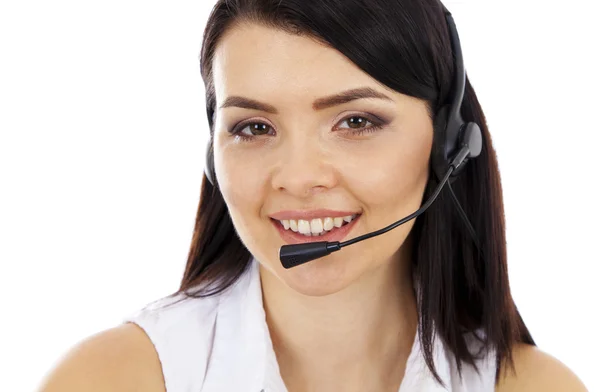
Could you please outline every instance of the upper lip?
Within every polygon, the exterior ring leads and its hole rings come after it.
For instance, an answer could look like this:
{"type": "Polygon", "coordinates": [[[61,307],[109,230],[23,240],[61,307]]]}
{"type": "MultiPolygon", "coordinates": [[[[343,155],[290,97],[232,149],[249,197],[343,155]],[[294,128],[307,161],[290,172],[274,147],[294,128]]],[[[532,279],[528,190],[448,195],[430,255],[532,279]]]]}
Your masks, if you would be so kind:
{"type": "Polygon", "coordinates": [[[280,211],[276,213],[269,215],[271,218],[279,220],[308,220],[317,218],[332,217],[332,218],[339,217],[343,217],[358,214],[360,213],[349,211],[338,211],[327,209],[317,209],[315,210],[290,210],[280,211]]]}

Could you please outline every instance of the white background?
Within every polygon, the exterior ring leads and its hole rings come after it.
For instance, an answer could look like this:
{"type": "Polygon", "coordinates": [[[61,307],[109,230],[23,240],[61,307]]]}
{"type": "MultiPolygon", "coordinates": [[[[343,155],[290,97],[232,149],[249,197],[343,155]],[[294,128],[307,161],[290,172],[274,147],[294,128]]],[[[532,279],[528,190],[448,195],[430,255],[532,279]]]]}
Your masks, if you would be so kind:
{"type": "MultiPolygon", "coordinates": [[[[83,338],[118,324],[122,318],[150,301],[175,291],[183,272],[196,211],[204,161],[204,148],[208,133],[198,59],[203,29],[213,1],[40,1],[14,0],[0,2],[0,381],[2,390],[31,391],[69,348],[83,338]]],[[[446,1],[459,27],[468,74],[483,105],[499,158],[505,194],[510,276],[514,297],[538,345],[573,369],[591,390],[600,390],[597,367],[600,349],[597,319],[599,243],[598,168],[599,142],[598,13],[592,11],[595,1],[446,1]]]]}

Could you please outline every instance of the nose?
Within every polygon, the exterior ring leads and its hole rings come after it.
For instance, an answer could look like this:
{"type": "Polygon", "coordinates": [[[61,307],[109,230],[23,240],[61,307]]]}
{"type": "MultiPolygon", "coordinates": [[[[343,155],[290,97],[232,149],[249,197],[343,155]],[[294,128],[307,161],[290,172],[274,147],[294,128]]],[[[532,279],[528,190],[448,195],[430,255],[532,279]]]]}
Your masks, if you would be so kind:
{"type": "Polygon", "coordinates": [[[330,189],[336,185],[336,172],[331,155],[327,153],[325,148],[317,141],[306,138],[300,142],[296,137],[294,141],[289,140],[286,146],[281,145],[278,157],[278,163],[273,172],[272,180],[273,188],[279,191],[283,191],[293,196],[300,198],[306,198],[315,193],[330,189]]]}

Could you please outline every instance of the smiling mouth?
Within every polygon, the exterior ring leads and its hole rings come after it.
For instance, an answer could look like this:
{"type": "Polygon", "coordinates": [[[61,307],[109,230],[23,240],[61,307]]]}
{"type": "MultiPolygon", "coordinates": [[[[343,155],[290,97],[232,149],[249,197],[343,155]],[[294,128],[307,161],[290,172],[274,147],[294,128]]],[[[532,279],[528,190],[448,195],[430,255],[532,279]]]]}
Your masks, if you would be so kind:
{"type": "Polygon", "coordinates": [[[333,227],[331,227],[332,223],[328,218],[320,219],[324,222],[314,222],[319,219],[303,220],[299,220],[295,222],[292,220],[282,221],[271,218],[272,223],[276,228],[281,237],[286,243],[291,244],[324,241],[332,242],[335,241],[341,241],[354,227],[362,214],[355,214],[347,217],[340,222],[339,219],[333,223],[333,227]]]}
{"type": "Polygon", "coordinates": [[[349,216],[331,218],[333,217],[318,218],[307,220],[300,219],[296,220],[292,219],[288,220],[273,220],[279,223],[284,230],[289,231],[311,237],[323,236],[330,232],[333,232],[349,224],[361,215],[359,214],[347,215],[349,216]]]}

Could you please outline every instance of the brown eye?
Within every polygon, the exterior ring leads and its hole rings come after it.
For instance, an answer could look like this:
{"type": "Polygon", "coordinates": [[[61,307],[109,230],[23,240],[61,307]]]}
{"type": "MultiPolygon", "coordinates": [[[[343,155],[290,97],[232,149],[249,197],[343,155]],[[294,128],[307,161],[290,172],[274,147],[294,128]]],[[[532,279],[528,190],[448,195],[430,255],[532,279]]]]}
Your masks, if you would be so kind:
{"type": "Polygon", "coordinates": [[[348,117],[339,123],[342,124],[346,124],[349,126],[341,126],[340,129],[359,130],[364,130],[379,126],[381,122],[363,116],[353,115],[355,116],[348,117]],[[366,125],[370,123],[370,126],[366,125]]]}
{"type": "Polygon", "coordinates": [[[349,128],[354,129],[358,129],[363,128],[365,124],[369,122],[368,120],[363,117],[356,116],[352,116],[354,117],[351,117],[346,120],[349,125],[349,128]]]}
{"type": "Polygon", "coordinates": [[[260,136],[268,134],[270,127],[269,125],[262,123],[248,123],[238,128],[238,130],[234,133],[240,133],[246,136],[260,136]],[[244,131],[248,128],[249,133],[244,131]]]}
{"type": "Polygon", "coordinates": [[[358,136],[374,132],[378,130],[384,128],[382,127],[388,123],[384,120],[379,119],[376,117],[370,117],[355,115],[353,116],[347,117],[338,124],[343,124],[337,128],[340,129],[347,130],[350,134],[358,136]],[[347,127],[342,125],[347,124],[347,127]]]}
{"type": "Polygon", "coordinates": [[[250,123],[249,126],[251,133],[256,136],[261,135],[265,135],[263,134],[268,133],[269,127],[268,125],[261,123],[250,123]]]}

